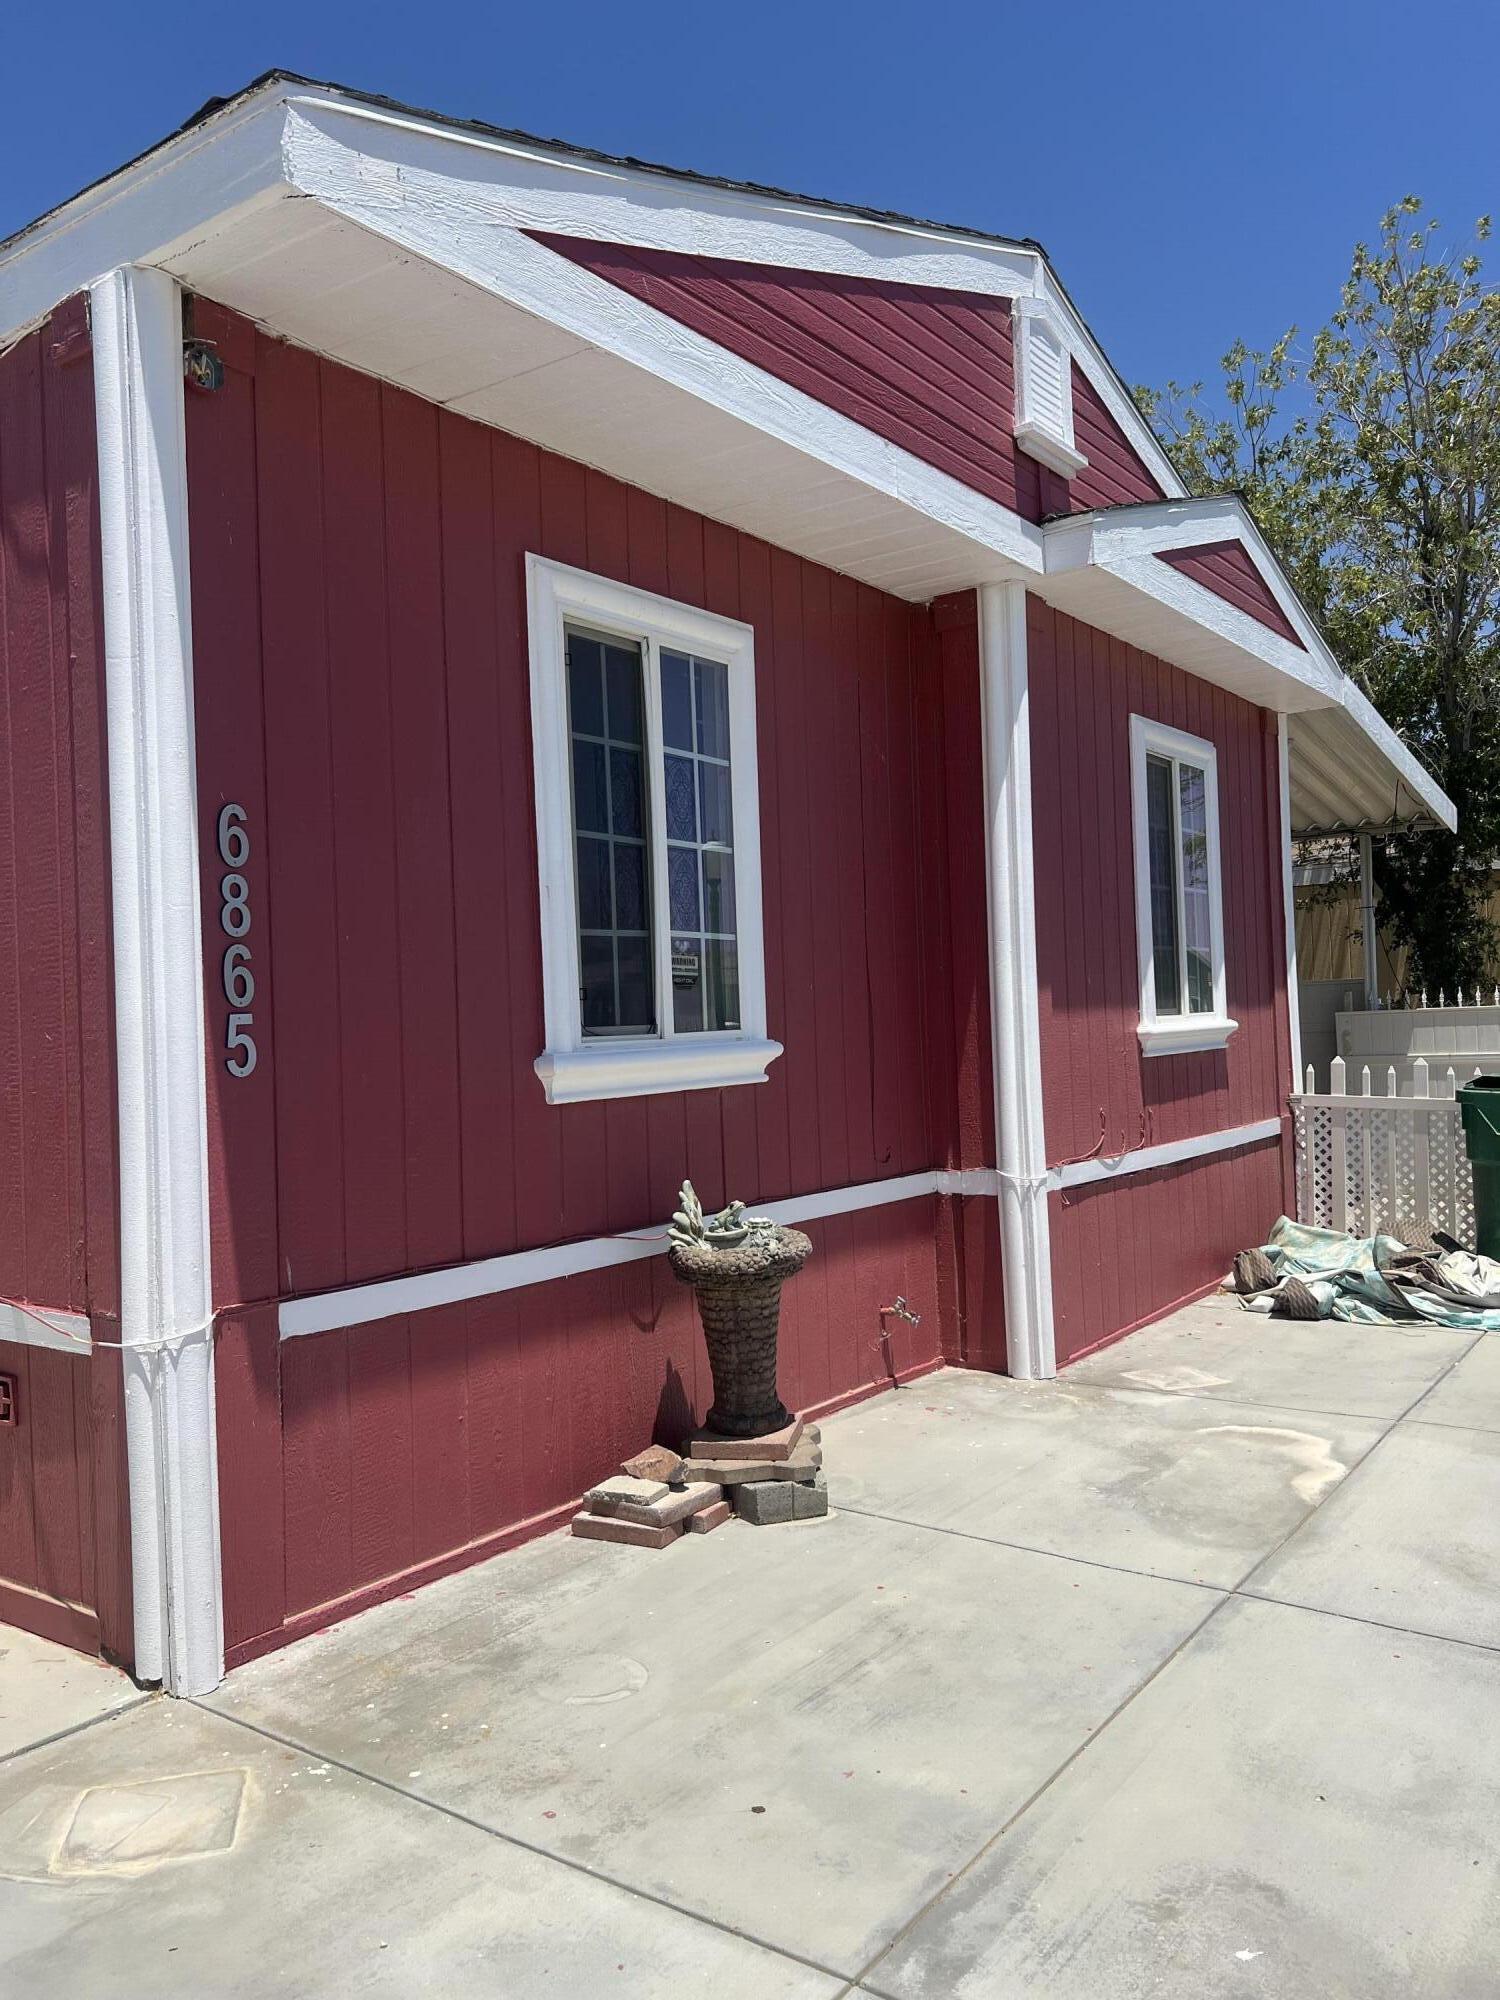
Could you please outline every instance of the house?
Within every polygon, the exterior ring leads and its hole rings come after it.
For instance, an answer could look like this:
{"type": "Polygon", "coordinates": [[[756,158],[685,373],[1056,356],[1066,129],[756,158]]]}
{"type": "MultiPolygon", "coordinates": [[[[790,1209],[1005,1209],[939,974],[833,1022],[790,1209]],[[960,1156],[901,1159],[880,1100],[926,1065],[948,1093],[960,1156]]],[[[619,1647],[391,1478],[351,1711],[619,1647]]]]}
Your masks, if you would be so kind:
{"type": "Polygon", "coordinates": [[[1037,244],[648,167],[273,73],[0,246],[6,868],[0,872],[0,1616],[118,1658],[180,1693],[353,1610],[563,1522],[583,1486],[704,1410],[706,1368],[690,1305],[659,1254],[680,1181],[808,1226],[818,1254],[785,1300],[783,1390],[817,1411],[946,1362],[1040,1377],[1209,1286],[1291,1199],[1287,1095],[1298,1067],[1288,835],[1453,819],[1450,804],[1342,674],[1237,497],[1190,498],[1037,244]]]}

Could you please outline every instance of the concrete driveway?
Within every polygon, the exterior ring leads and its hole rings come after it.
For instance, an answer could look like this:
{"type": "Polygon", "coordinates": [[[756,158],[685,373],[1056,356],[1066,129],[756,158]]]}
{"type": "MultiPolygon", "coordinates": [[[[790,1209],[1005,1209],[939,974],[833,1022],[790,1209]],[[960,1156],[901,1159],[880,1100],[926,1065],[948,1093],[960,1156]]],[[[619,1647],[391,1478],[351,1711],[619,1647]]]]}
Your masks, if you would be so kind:
{"type": "Polygon", "coordinates": [[[0,1659],[0,1989],[35,1996],[371,1995],[884,1996],[886,2000],[1205,2000],[1205,1996],[1494,1996],[1500,1970],[1500,1336],[1269,1323],[1212,1301],[1186,1310],[1042,1386],[948,1371],[827,1421],[823,1438],[835,1512],[827,1521],[756,1530],[738,1523],[657,1554],[553,1536],[239,1671],[208,1703],[169,1704],[27,1640],[0,1659]]]}

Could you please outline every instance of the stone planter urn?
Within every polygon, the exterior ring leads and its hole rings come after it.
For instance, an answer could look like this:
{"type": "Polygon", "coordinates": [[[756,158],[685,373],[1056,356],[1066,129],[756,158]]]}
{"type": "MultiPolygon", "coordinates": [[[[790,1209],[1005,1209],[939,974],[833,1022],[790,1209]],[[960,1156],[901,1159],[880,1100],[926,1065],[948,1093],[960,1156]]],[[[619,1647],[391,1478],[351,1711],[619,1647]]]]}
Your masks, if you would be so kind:
{"type": "Polygon", "coordinates": [[[756,1438],[784,1429],[794,1420],[777,1393],[777,1370],[780,1299],[783,1282],[800,1271],[813,1250],[808,1236],[764,1218],[746,1216],[743,1203],[734,1202],[718,1214],[705,1217],[690,1183],[684,1183],[669,1232],[668,1260],[676,1277],[694,1288],[712,1371],[715,1398],[706,1418],[707,1431],[726,1438],[756,1438]]]}

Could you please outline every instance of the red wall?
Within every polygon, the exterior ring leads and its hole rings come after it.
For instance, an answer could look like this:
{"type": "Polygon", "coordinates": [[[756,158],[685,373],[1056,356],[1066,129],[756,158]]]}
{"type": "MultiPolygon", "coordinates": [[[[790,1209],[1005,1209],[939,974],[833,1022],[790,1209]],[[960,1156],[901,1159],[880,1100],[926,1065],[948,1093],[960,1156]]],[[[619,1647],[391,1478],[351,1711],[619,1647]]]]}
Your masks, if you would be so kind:
{"type": "MultiPolygon", "coordinates": [[[[231,1663],[567,1520],[581,1492],[656,1434],[677,1442],[706,1411],[711,1381],[690,1297],[656,1258],[399,1319],[277,1344],[274,1310],[228,1321],[221,1336],[217,1374],[226,1633],[231,1663]],[[270,1399],[279,1364],[284,1424],[270,1399]]],[[[904,1377],[937,1358],[933,1200],[925,1198],[807,1224],[816,1254],[783,1299],[781,1388],[792,1405],[809,1412],[889,1379],[877,1343],[880,1308],[902,1293],[925,1314],[920,1329],[894,1319],[891,1364],[904,1377]]]]}
{"type": "Polygon", "coordinates": [[[1303,643],[1242,544],[1234,540],[1158,552],[1158,558],[1186,575],[1301,648],[1303,643]]]}
{"type": "MultiPolygon", "coordinates": [[[[996,1155],[984,822],[984,779],[976,596],[969,591],[940,600],[933,606],[931,663],[919,682],[920,793],[924,814],[924,889],[931,917],[926,938],[935,1164],[952,1170],[993,1167],[996,1155]]],[[[997,1206],[992,1194],[944,1197],[939,1204],[939,1281],[944,1304],[944,1352],[952,1362],[999,1370],[1005,1367],[1005,1323],[997,1206]]]]}
{"type": "MultiPolygon", "coordinates": [[[[772,1199],[927,1169],[934,1160],[930,1010],[929,932],[946,918],[947,874],[918,878],[946,850],[922,814],[920,684],[932,643],[928,614],[282,343],[199,300],[196,330],[219,342],[225,388],[188,397],[188,449],[209,1002],[211,1172],[217,1301],[245,1302],[665,1221],[686,1172],[706,1199],[772,1199]],[[757,1087],[548,1108],[532,1066],[543,1039],[522,573],[532,549],[755,624],[769,1028],[787,1051],[757,1087]],[[230,798],[246,807],[258,1068],[243,1082],[224,1072],[215,816],[230,798]]],[[[636,1267],[442,1314],[276,1344],[273,1310],[230,1315],[219,1340],[221,1483],[230,1643],[240,1645],[456,1544],[505,1533],[565,1502],[649,1435],[669,1363],[700,1416],[705,1383],[688,1316],[663,1272],[636,1267]],[[453,1426],[466,1426],[476,1464],[440,1525],[420,1525],[431,1487],[459,1476],[453,1426]],[[513,1400],[525,1414],[527,1463],[495,1465],[494,1409],[513,1400]],[[352,1520],[347,1562],[305,1547],[319,1517],[352,1520]],[[267,1494],[285,1482],[284,1562],[262,1551],[267,1494]]],[[[794,1397],[815,1404],[883,1379],[872,1293],[905,1291],[924,1321],[896,1341],[902,1367],[937,1356],[942,1336],[931,1201],[815,1225],[822,1254],[790,1312],[786,1367],[794,1397]]]]}
{"type": "Polygon", "coordinates": [[[1287,1207],[1287,1162],[1284,1142],[1273,1139],[1113,1183],[1092,1183],[1049,1196],[1056,1350],[1061,1365],[1155,1318],[1221,1282],[1236,1252],[1262,1239],[1266,1228],[1287,1207]]]}
{"type": "MultiPolygon", "coordinates": [[[[1089,1156],[1103,1136],[1106,1154],[1226,1130],[1283,1114],[1290,1076],[1280,855],[1278,763],[1275,717],[1033,600],[1028,603],[1038,948],[1045,1116],[1050,1165],[1089,1156]],[[1228,1005],[1239,1029],[1222,1052],[1145,1058],[1138,1043],[1139,1002],[1128,719],[1138,712],[1213,742],[1217,749],[1228,1005]]],[[[1114,1251],[1098,1249],[1090,1231],[1111,1208],[1121,1230],[1147,1197],[1140,1178],[1065,1198],[1093,1223],[1066,1219],[1053,1239],[1061,1357],[1184,1296],[1227,1268],[1228,1254],[1261,1237],[1289,1195],[1283,1179],[1287,1151],[1272,1142],[1258,1178],[1243,1180],[1210,1162],[1175,1176],[1211,1185],[1224,1223],[1197,1231],[1174,1223],[1163,1231],[1149,1283],[1130,1294],[1131,1317],[1111,1325],[1114,1251]]]]}
{"type": "Polygon", "coordinates": [[[118,1254],[103,678],[91,351],[82,299],[74,299],[0,359],[0,841],[0,1135],[0,1296],[90,1314],[98,1345],[92,1358],[0,1342],[0,1371],[17,1378],[19,1423],[0,1432],[0,1616],[79,1644],[128,1649],[129,1582],[119,1430],[118,1304],[118,1254]]]}
{"type": "Polygon", "coordinates": [[[1072,367],[1076,441],[1091,463],[1071,484],[1015,446],[1011,301],[983,295],[535,233],[549,248],[1029,520],[1163,494],[1079,367],[1072,367]]]}

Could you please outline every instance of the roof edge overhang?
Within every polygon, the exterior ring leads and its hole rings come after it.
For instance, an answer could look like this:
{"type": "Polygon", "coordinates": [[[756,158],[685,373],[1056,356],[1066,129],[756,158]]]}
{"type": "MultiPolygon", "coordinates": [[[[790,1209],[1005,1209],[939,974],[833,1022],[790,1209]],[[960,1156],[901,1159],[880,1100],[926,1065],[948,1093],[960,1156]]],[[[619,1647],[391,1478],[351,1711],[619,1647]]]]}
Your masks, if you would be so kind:
{"type": "MultiPolygon", "coordinates": [[[[695,207],[666,179],[452,129],[282,79],[217,111],[0,251],[0,327],[33,324],[54,304],[121,262],[149,264],[291,341],[915,602],[978,583],[1041,575],[1042,529],[854,421],[747,363],[536,241],[531,231],[643,240],[708,251],[722,234],[747,256],[882,271],[907,259],[875,225],[770,213],[766,202],[714,191],[715,208],[695,207]]],[[[955,282],[968,252],[922,235],[914,255],[955,282]]],[[[1011,291],[1038,277],[1034,252],[1017,262],[997,248],[992,284],[1011,291]]]]}
{"type": "Polygon", "coordinates": [[[1256,704],[1288,717],[1292,764],[1292,832],[1299,838],[1318,833],[1388,832],[1399,826],[1457,826],[1453,803],[1342,668],[1289,582],[1241,495],[1223,494],[1126,506],[1054,519],[1045,527],[1045,581],[1037,587],[1056,605],[1256,704]],[[1158,556],[1228,542],[1241,546],[1296,636],[1293,641],[1158,556]]]}
{"type": "Polygon", "coordinates": [[[440,145],[467,153],[470,179],[495,182],[483,162],[501,162],[521,201],[512,226],[922,285],[1045,300],[1066,331],[1070,351],[1165,492],[1184,493],[1179,474],[1038,243],[646,163],[404,106],[390,99],[273,70],[228,99],[216,101],[160,144],[0,243],[0,346],[66,296],[121,262],[152,262],[195,227],[212,232],[225,208],[267,193],[298,192],[292,125],[297,118],[320,121],[329,132],[338,120],[386,135],[367,150],[393,157],[401,146],[440,145]],[[192,162],[191,188],[172,188],[186,162],[192,162]]]}
{"type": "Polygon", "coordinates": [[[1373,831],[1422,821],[1454,826],[1454,807],[1341,670],[1238,495],[1191,498],[1037,247],[671,172],[443,118],[274,72],[0,246],[0,349],[62,300],[122,263],[152,264],[291,340],[914,601],[993,580],[1020,580],[1067,611],[1292,720],[1294,831],[1373,831]],[[1075,356],[1172,498],[1066,517],[1040,528],[533,241],[531,230],[1049,302],[1066,323],[1075,356]],[[1241,543],[1302,644],[1290,642],[1156,555],[1229,538],[1241,543]]]}

